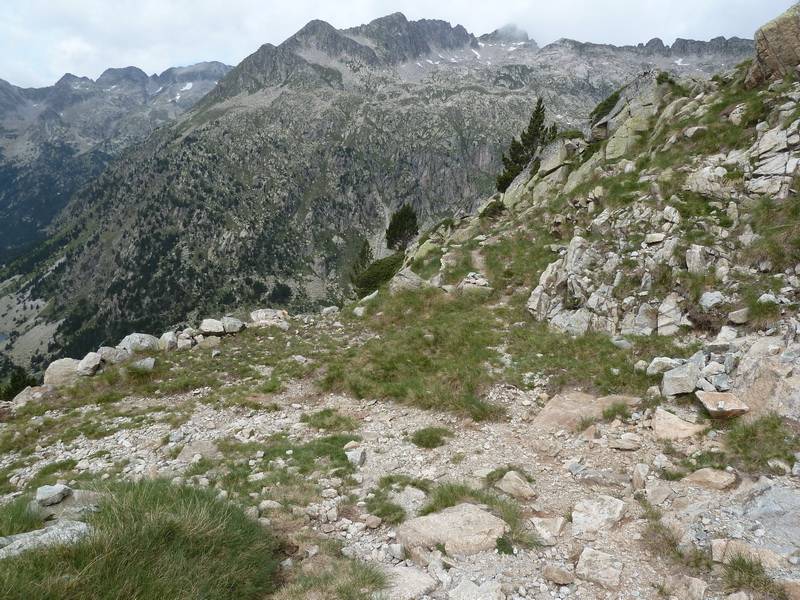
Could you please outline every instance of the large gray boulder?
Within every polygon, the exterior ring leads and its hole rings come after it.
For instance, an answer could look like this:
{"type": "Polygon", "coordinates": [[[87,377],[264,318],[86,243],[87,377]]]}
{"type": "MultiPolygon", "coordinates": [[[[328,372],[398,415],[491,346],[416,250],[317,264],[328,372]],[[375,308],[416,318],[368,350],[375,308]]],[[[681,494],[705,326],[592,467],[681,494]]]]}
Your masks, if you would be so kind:
{"type": "Polygon", "coordinates": [[[230,334],[237,333],[241,331],[245,328],[245,324],[240,320],[236,318],[228,316],[224,316],[221,320],[225,333],[230,334]]]}
{"type": "Polygon", "coordinates": [[[0,560],[16,556],[30,550],[47,547],[65,545],[75,543],[90,533],[90,526],[80,521],[58,520],[51,526],[29,532],[23,533],[0,539],[0,560]]]}
{"type": "Polygon", "coordinates": [[[98,349],[97,352],[106,364],[112,364],[110,365],[118,364],[126,360],[131,356],[129,351],[118,348],[103,346],[98,349]]]}
{"type": "Polygon", "coordinates": [[[691,393],[695,391],[697,382],[702,374],[700,367],[695,363],[690,361],[664,373],[661,388],[662,394],[667,397],[691,393]]]}
{"type": "Polygon", "coordinates": [[[253,310],[250,314],[250,318],[255,326],[264,327],[274,326],[285,331],[289,329],[288,314],[285,310],[275,309],[268,309],[253,310]]]}
{"type": "Polygon", "coordinates": [[[203,320],[200,325],[199,329],[202,334],[207,336],[212,335],[216,336],[225,334],[225,328],[222,322],[218,320],[209,318],[203,320]]]}
{"type": "Polygon", "coordinates": [[[123,350],[131,354],[138,352],[151,351],[157,351],[159,348],[159,340],[154,336],[148,334],[138,333],[132,333],[127,336],[117,345],[117,349],[123,350]]]}
{"type": "Polygon", "coordinates": [[[608,529],[621,520],[625,513],[626,503],[614,497],[603,495],[599,495],[594,498],[579,501],[572,510],[573,534],[577,536],[596,533],[601,530],[608,529]]]}
{"type": "Polygon", "coordinates": [[[98,353],[94,352],[89,352],[79,363],[77,369],[78,375],[84,377],[90,377],[96,374],[101,367],[103,362],[102,356],[98,353]]]}
{"type": "Polygon", "coordinates": [[[394,276],[389,285],[389,290],[391,294],[396,294],[402,291],[418,289],[428,285],[426,281],[413,272],[410,267],[407,267],[402,269],[394,276]]]}
{"type": "Polygon", "coordinates": [[[163,351],[170,351],[178,349],[178,337],[176,333],[172,331],[164,332],[159,339],[159,349],[163,351]]]}
{"type": "Polygon", "coordinates": [[[56,387],[63,387],[72,385],[76,383],[79,376],[78,369],[80,361],[69,358],[63,358],[55,361],[50,364],[46,370],[44,376],[44,385],[56,387]]]}
{"type": "Polygon", "coordinates": [[[426,551],[433,550],[439,545],[443,545],[448,555],[459,556],[467,556],[495,548],[496,540],[504,535],[508,528],[503,520],[472,504],[463,503],[440,512],[420,517],[407,521],[397,528],[397,539],[405,548],[408,554],[413,555],[418,550],[426,551]]]}

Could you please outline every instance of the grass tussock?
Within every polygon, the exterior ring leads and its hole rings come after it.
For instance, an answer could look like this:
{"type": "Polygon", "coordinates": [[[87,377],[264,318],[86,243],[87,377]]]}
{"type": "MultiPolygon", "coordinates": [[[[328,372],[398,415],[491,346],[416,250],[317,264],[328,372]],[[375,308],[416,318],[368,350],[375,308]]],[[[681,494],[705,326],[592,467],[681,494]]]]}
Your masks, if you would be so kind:
{"type": "Polygon", "coordinates": [[[334,432],[348,432],[358,429],[358,424],[354,419],[348,416],[340,414],[337,410],[328,408],[312,414],[306,414],[302,415],[300,421],[309,425],[317,429],[334,432]]]}
{"type": "Polygon", "coordinates": [[[225,599],[233,597],[244,599],[261,599],[277,588],[280,547],[274,536],[232,504],[217,501],[210,492],[177,486],[161,481],[147,481],[136,484],[121,484],[110,489],[110,495],[100,511],[91,516],[93,535],[73,545],[33,551],[0,562],[0,597],[7,599],[77,599],[137,598],[142,600],[179,599],[225,599]]]}
{"type": "Polygon", "coordinates": [[[0,537],[5,537],[34,530],[42,527],[42,520],[35,512],[31,512],[28,508],[31,498],[27,496],[21,496],[4,505],[0,506],[0,537]]]}
{"type": "Polygon", "coordinates": [[[426,493],[430,491],[431,487],[430,483],[426,481],[412,478],[404,475],[392,475],[383,477],[367,502],[367,509],[370,513],[379,517],[386,523],[395,524],[402,522],[407,516],[405,510],[396,503],[391,501],[390,497],[393,492],[400,492],[407,487],[412,486],[426,493]]]}
{"type": "Polygon", "coordinates": [[[655,555],[667,559],[676,564],[681,565],[696,573],[710,572],[712,565],[710,553],[695,546],[687,548],[680,545],[680,538],[675,531],[662,522],[662,514],[660,510],[642,498],[638,498],[647,522],[642,538],[644,545],[655,555]]]}
{"type": "Polygon", "coordinates": [[[449,429],[441,427],[428,427],[416,431],[411,437],[412,443],[422,448],[431,449],[443,446],[446,442],[448,438],[454,435],[449,429]]]}
{"type": "Polygon", "coordinates": [[[769,470],[769,461],[773,459],[781,460],[791,465],[794,459],[794,453],[800,451],[800,437],[793,432],[779,415],[772,413],[749,423],[740,421],[729,430],[725,439],[725,446],[731,460],[749,471],[760,471],[769,470]]]}
{"type": "Polygon", "coordinates": [[[726,586],[730,591],[750,591],[772,600],[788,600],[789,596],[784,588],[774,581],[767,573],[762,563],[744,556],[737,556],[732,558],[730,562],[724,566],[723,580],[726,586]]]}

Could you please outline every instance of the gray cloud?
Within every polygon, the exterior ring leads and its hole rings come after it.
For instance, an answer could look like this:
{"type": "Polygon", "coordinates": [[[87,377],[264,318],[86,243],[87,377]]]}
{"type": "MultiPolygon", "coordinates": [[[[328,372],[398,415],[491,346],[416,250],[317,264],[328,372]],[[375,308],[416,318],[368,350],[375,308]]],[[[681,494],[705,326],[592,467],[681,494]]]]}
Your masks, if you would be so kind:
{"type": "Polygon", "coordinates": [[[356,25],[399,10],[411,19],[438,18],[461,24],[475,34],[487,32],[508,23],[517,23],[542,45],[563,37],[587,41],[632,45],[659,36],[669,44],[677,37],[708,39],[717,35],[751,37],[759,26],[792,5],[794,0],[585,0],[437,0],[348,0],[341,2],[301,0],[4,0],[0,15],[0,77],[20,86],[49,86],[66,72],[96,78],[106,67],[139,66],[149,73],[206,60],[219,60],[233,65],[265,43],[279,43],[315,17],[341,27],[356,25]]]}

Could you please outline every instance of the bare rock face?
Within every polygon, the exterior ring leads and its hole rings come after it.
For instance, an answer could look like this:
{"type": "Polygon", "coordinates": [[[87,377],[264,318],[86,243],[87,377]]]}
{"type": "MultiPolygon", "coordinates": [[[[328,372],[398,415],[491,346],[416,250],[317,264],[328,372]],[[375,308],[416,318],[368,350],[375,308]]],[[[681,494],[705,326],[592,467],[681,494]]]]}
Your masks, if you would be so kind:
{"type": "Polygon", "coordinates": [[[755,40],[756,50],[756,58],[747,76],[747,86],[754,87],[770,79],[783,77],[795,73],[800,61],[800,4],[796,4],[790,8],[782,15],[760,28],[756,34],[755,40]]]}
{"type": "Polygon", "coordinates": [[[412,555],[414,550],[431,550],[439,544],[443,545],[448,555],[459,555],[466,556],[493,549],[498,538],[503,536],[508,527],[504,521],[472,504],[461,504],[436,513],[416,518],[402,524],[397,531],[397,539],[412,555]]]}
{"type": "Polygon", "coordinates": [[[703,432],[706,426],[688,422],[673,414],[659,407],[656,410],[653,422],[653,428],[657,439],[670,440],[682,439],[694,436],[703,432]]]}
{"type": "Polygon", "coordinates": [[[598,398],[586,393],[575,391],[568,391],[554,397],[539,413],[532,423],[536,428],[552,430],[564,429],[573,430],[577,428],[582,419],[587,418],[597,419],[601,417],[604,410],[618,403],[623,403],[630,407],[635,407],[641,402],[640,398],[630,396],[612,395],[598,398]]]}

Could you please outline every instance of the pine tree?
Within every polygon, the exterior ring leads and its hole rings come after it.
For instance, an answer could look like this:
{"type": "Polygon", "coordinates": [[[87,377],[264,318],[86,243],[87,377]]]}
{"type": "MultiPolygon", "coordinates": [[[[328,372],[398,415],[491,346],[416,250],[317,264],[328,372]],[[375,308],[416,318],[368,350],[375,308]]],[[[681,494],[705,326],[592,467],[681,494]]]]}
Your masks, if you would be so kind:
{"type": "MultiPolygon", "coordinates": [[[[508,152],[502,156],[504,170],[497,178],[497,190],[504,193],[513,181],[534,158],[540,149],[554,140],[557,134],[557,128],[554,124],[548,127],[545,123],[546,113],[543,100],[539,98],[530,118],[528,126],[522,133],[519,140],[515,137],[511,142],[508,152]]],[[[538,171],[538,164],[534,164],[532,168],[532,174],[538,171]]]]}
{"type": "Polygon", "coordinates": [[[386,232],[387,247],[396,250],[405,250],[408,245],[418,232],[417,216],[413,208],[409,204],[404,204],[400,209],[393,214],[386,232]]]}

